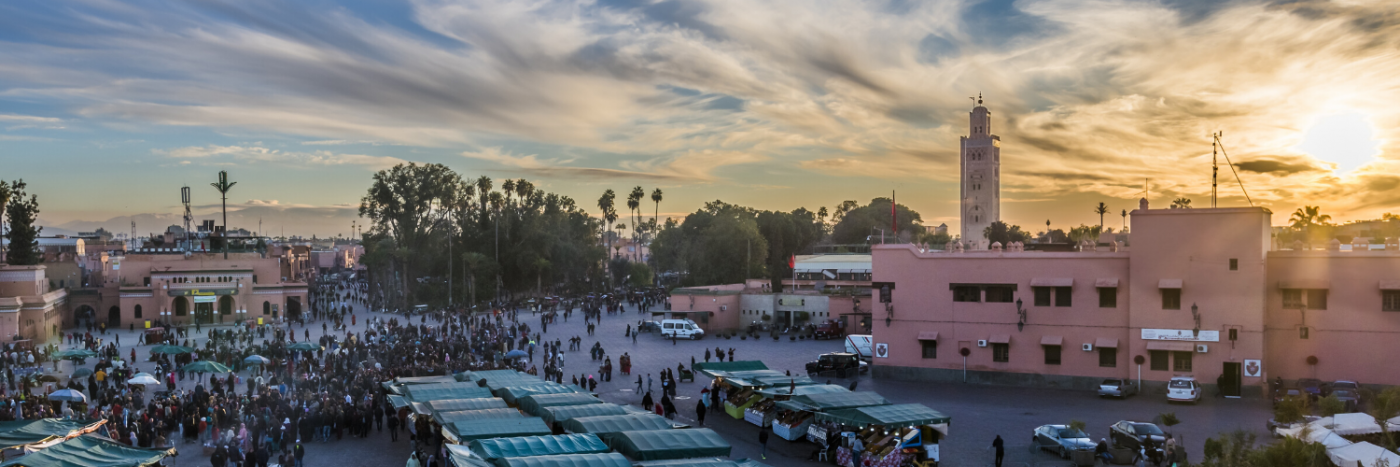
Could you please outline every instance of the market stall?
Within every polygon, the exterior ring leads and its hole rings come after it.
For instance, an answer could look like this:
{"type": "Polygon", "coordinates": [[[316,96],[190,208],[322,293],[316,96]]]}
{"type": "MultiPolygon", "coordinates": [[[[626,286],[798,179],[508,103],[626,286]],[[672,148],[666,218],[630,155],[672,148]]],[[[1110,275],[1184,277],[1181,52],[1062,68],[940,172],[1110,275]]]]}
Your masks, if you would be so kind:
{"type": "Polygon", "coordinates": [[[562,394],[542,394],[526,396],[518,400],[518,408],[527,413],[534,416],[541,416],[545,407],[593,404],[600,404],[604,402],[590,394],[574,393],[566,393],[562,394]]]}
{"type": "Polygon", "coordinates": [[[472,441],[467,445],[475,455],[490,462],[495,462],[501,459],[550,455],[604,453],[609,452],[609,448],[598,436],[591,434],[569,434],[567,435],[539,436],[481,439],[472,441]]]}
{"type": "Polygon", "coordinates": [[[774,434],[791,441],[795,441],[807,435],[807,428],[815,418],[815,413],[842,409],[890,404],[888,400],[874,392],[862,391],[864,392],[822,393],[794,396],[785,401],[776,402],[775,419],[772,425],[774,434]]]}
{"type": "Polygon", "coordinates": [[[135,448],[106,438],[90,435],[71,438],[27,455],[0,463],[0,467],[140,467],[156,466],[165,458],[176,454],[176,448],[155,449],[135,448]]]}
{"type": "Polygon", "coordinates": [[[447,465],[450,467],[495,467],[494,465],[475,456],[473,452],[469,450],[467,446],[456,444],[448,444],[444,446],[447,450],[447,465]]]}
{"type": "Polygon", "coordinates": [[[646,414],[638,414],[586,417],[573,418],[562,423],[565,430],[570,433],[591,433],[597,435],[611,446],[614,438],[620,433],[628,431],[663,430],[674,428],[671,421],[654,414],[648,413],[646,414]]]}
{"type": "Polygon", "coordinates": [[[632,459],[640,461],[717,456],[728,457],[732,450],[731,445],[711,429],[704,428],[674,430],[626,431],[619,433],[612,444],[616,450],[632,459]]]}
{"type": "Polygon", "coordinates": [[[508,408],[498,408],[496,409],[468,410],[458,411],[439,411],[432,414],[433,421],[444,426],[450,423],[477,420],[512,419],[523,418],[526,416],[516,409],[508,408]]]}
{"type": "Polygon", "coordinates": [[[471,398],[469,399],[446,399],[429,401],[423,404],[432,412],[443,411],[476,410],[507,408],[507,404],[501,399],[497,398],[471,398]]]}
{"type": "MultiPolygon", "coordinates": [[[[499,396],[500,392],[507,388],[533,386],[545,385],[547,383],[538,376],[524,374],[517,376],[492,378],[487,380],[481,385],[499,396]]],[[[559,385],[558,382],[553,384],[559,385]]]]}
{"type": "Polygon", "coordinates": [[[862,467],[895,467],[916,461],[923,463],[931,462],[936,465],[939,459],[939,443],[948,433],[950,418],[921,404],[897,404],[872,406],[817,412],[813,423],[809,428],[809,432],[819,430],[821,439],[827,439],[830,432],[835,431],[840,433],[840,445],[837,449],[836,460],[838,465],[851,466],[855,457],[852,449],[854,440],[859,439],[863,449],[860,456],[862,467]]]}
{"type": "Polygon", "coordinates": [[[598,453],[596,454],[570,454],[526,457],[504,458],[495,463],[497,467],[631,467],[631,463],[624,455],[617,453],[598,453]]]}
{"type": "Polygon", "coordinates": [[[731,460],[718,458],[689,458],[685,459],[664,460],[639,462],[635,466],[642,467],[771,467],[766,464],[748,459],[731,460]]]}
{"type": "Polygon", "coordinates": [[[693,369],[713,378],[715,377],[714,372],[728,372],[741,371],[768,370],[768,367],[761,361],[753,360],[747,361],[736,361],[698,362],[694,364],[693,369]]]}
{"type": "Polygon", "coordinates": [[[10,459],[59,442],[96,431],[105,424],[107,420],[72,420],[53,418],[32,420],[20,420],[0,422],[0,451],[0,459],[10,459]]]}
{"type": "Polygon", "coordinates": [[[535,417],[500,419],[493,419],[490,424],[470,420],[450,423],[442,428],[443,437],[450,443],[457,444],[479,439],[524,436],[542,436],[551,434],[550,428],[540,419],[535,417]]]}
{"type": "Polygon", "coordinates": [[[535,384],[516,386],[508,386],[492,392],[509,404],[513,406],[517,404],[519,399],[531,395],[556,394],[575,393],[581,391],[576,387],[552,382],[542,383],[536,382],[535,384]]]}
{"type": "Polygon", "coordinates": [[[846,393],[850,392],[846,387],[838,385],[826,384],[813,384],[811,385],[803,385],[794,387],[790,386],[776,386],[761,389],[757,391],[761,396],[772,398],[784,398],[788,396],[829,393],[846,393]]]}
{"type": "Polygon", "coordinates": [[[545,407],[544,412],[539,415],[546,423],[552,427],[558,422],[562,422],[573,418],[614,415],[624,415],[629,413],[624,407],[617,404],[607,403],[582,405],[545,407]]]}
{"type": "Polygon", "coordinates": [[[485,398],[492,397],[490,391],[470,383],[439,383],[435,384],[413,385],[404,387],[405,397],[412,402],[427,402],[435,400],[456,399],[485,398]]]}

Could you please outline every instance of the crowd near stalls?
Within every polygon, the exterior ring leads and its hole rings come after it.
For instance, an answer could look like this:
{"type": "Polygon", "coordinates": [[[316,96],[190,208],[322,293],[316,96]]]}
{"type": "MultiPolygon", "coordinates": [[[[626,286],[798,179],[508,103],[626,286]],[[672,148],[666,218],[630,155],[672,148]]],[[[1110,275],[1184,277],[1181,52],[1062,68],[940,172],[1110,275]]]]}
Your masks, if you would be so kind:
{"type": "Polygon", "coordinates": [[[920,404],[893,404],[875,392],[856,391],[854,382],[850,387],[819,383],[804,375],[796,375],[770,370],[760,361],[720,361],[695,364],[695,369],[713,378],[712,387],[705,390],[711,411],[723,410],[727,414],[763,428],[771,428],[773,434],[791,441],[808,440],[819,446],[812,458],[848,467],[897,467],[903,465],[933,466],[939,462],[939,442],[948,435],[949,417],[920,404]]]}

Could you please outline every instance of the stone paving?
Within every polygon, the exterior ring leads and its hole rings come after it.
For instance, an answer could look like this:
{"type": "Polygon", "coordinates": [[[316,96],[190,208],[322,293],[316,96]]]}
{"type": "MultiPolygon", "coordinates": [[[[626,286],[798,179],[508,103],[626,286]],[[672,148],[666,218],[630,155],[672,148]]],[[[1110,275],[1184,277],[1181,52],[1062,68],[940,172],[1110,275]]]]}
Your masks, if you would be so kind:
{"type": "MultiPolygon", "coordinates": [[[[1162,412],[1175,412],[1182,422],[1171,431],[1183,436],[1192,460],[1198,461],[1205,438],[1223,431],[1246,429],[1265,437],[1264,423],[1270,417],[1266,401],[1245,399],[1207,399],[1196,405],[1168,405],[1161,395],[1144,395],[1126,400],[1099,400],[1094,394],[1073,391],[938,383],[913,383],[870,379],[866,375],[858,378],[858,390],[876,391],[895,403],[920,402],[952,417],[951,434],[942,444],[943,465],[991,465],[993,457],[988,447],[998,433],[1007,441],[1007,466],[1068,465],[1049,453],[1031,453],[1028,448],[1031,431],[1038,425],[1084,420],[1092,437],[1106,437],[1108,425],[1122,419],[1149,420],[1162,412]]],[[[615,362],[625,351],[633,357],[633,376],[615,374],[612,382],[600,382],[597,392],[604,400],[622,404],[640,404],[641,395],[635,392],[637,375],[653,374],[655,395],[660,393],[659,370],[683,363],[689,369],[692,357],[702,362],[705,348],[736,348],[736,360],[762,360],[772,369],[802,374],[804,364],[823,352],[841,351],[844,347],[841,340],[817,341],[762,338],[757,340],[724,339],[709,336],[697,341],[671,341],[654,334],[641,334],[635,342],[624,334],[627,325],[635,326],[645,316],[634,311],[603,316],[594,336],[587,336],[580,313],[550,325],[545,339],[566,341],[575,335],[583,338],[582,350],[566,353],[564,382],[568,383],[571,375],[597,375],[601,361],[590,361],[587,349],[598,341],[615,362]]],[[[368,438],[306,444],[308,466],[362,466],[402,465],[410,448],[405,437],[391,444],[387,434],[373,433],[368,438]]],[[[754,425],[713,412],[707,418],[707,426],[719,432],[734,445],[732,458],[759,458],[758,429],[754,425]]],[[[817,463],[806,460],[816,447],[812,443],[787,441],[772,435],[764,462],[777,466],[817,463]]],[[[677,404],[680,420],[694,424],[695,399],[710,380],[697,372],[696,383],[679,383],[677,404]]],[[[210,465],[196,444],[178,446],[183,452],[171,465],[184,466],[210,465]]],[[[136,339],[136,332],[108,331],[107,340],[120,333],[123,353],[128,355],[136,339]]],[[[395,316],[367,312],[360,307],[354,332],[362,332],[368,316],[395,316]]],[[[522,311],[520,320],[539,330],[538,316],[522,311]]],[[[314,339],[320,336],[320,322],[306,326],[314,339]]],[[[60,374],[72,372],[71,362],[60,363],[60,374]]],[[[144,358],[150,346],[139,346],[138,357],[144,358]]],[[[179,387],[192,390],[194,381],[187,379],[179,387]]],[[[143,361],[136,366],[149,372],[152,364],[143,361]]],[[[849,384],[851,380],[836,380],[833,384],[849,384]]],[[[202,345],[205,339],[199,336],[194,343],[202,345]]]]}

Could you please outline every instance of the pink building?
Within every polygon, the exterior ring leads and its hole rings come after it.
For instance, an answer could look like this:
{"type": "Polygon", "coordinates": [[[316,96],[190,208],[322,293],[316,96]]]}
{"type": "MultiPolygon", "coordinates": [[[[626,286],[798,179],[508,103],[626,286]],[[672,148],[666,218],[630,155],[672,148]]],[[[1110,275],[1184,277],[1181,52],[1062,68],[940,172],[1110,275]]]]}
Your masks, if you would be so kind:
{"type": "Polygon", "coordinates": [[[993,244],[989,250],[919,251],[912,245],[876,245],[873,251],[873,281],[895,283],[891,304],[877,304],[874,313],[874,374],[879,377],[1081,388],[1093,388],[1106,377],[1140,378],[1149,390],[1176,375],[1192,375],[1209,386],[1220,382],[1226,394],[1258,394],[1270,378],[1354,379],[1365,384],[1400,385],[1400,376],[1381,361],[1400,350],[1400,311],[1400,282],[1400,252],[1396,248],[1310,251],[1272,251],[1270,212],[1265,208],[1147,209],[1145,201],[1132,214],[1132,247],[1087,247],[1078,252],[1034,252],[993,244]]]}
{"type": "Polygon", "coordinates": [[[42,342],[58,333],[62,325],[63,317],[67,315],[69,307],[67,290],[53,287],[52,283],[46,276],[46,267],[42,265],[30,266],[14,266],[0,263],[0,339],[7,342],[19,339],[30,339],[42,342]]]}

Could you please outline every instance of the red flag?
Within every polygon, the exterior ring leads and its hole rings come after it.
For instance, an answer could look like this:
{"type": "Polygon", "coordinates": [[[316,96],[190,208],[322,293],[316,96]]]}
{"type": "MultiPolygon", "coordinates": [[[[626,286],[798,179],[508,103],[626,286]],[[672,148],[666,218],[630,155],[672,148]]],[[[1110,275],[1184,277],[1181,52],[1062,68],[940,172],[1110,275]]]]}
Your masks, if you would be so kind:
{"type": "Polygon", "coordinates": [[[789,262],[789,267],[791,268],[795,268],[795,255],[791,255],[789,262]]]}

